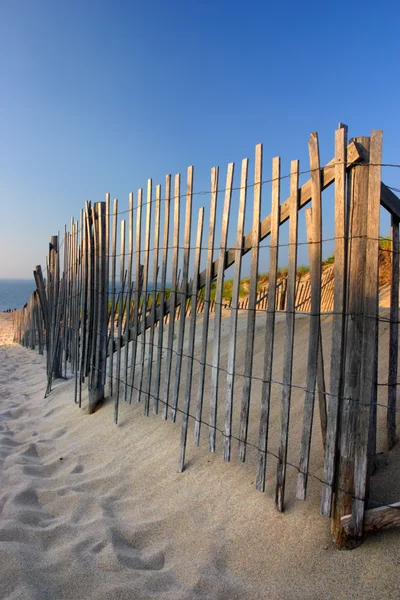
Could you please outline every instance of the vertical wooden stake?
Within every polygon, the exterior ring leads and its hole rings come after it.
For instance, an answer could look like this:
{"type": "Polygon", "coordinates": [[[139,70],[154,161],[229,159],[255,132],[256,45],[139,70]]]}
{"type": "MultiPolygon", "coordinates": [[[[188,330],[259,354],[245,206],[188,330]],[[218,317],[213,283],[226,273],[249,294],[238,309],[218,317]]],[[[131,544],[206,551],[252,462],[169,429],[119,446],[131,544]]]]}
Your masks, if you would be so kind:
{"type": "Polygon", "coordinates": [[[146,318],[148,302],[148,271],[149,257],[150,237],[152,202],[152,180],[148,179],[147,196],[147,203],[145,229],[145,239],[143,263],[144,261],[142,292],[141,329],[140,341],[142,350],[141,355],[141,366],[139,370],[139,375],[137,391],[137,401],[140,402],[141,400],[145,361],[146,347],[146,318]]]}
{"type": "Polygon", "coordinates": [[[193,175],[193,167],[188,167],[187,178],[186,209],[185,216],[184,249],[184,258],[182,278],[182,282],[180,288],[180,314],[177,349],[177,358],[176,363],[174,385],[172,397],[171,412],[170,416],[172,422],[175,422],[179,398],[179,392],[181,384],[181,370],[185,327],[186,311],[186,301],[188,293],[188,279],[190,251],[190,235],[192,216],[193,175]]]}
{"type": "Polygon", "coordinates": [[[210,414],[209,445],[209,451],[215,452],[217,415],[218,395],[218,390],[220,363],[220,350],[221,328],[223,290],[224,281],[225,259],[229,221],[233,179],[234,173],[234,163],[230,163],[228,166],[225,190],[225,195],[222,220],[222,226],[220,242],[220,252],[219,256],[215,302],[216,309],[215,311],[214,326],[213,349],[211,380],[210,414]]]}
{"type": "Polygon", "coordinates": [[[142,275],[141,270],[140,254],[141,250],[141,235],[142,213],[142,205],[143,189],[138,189],[138,201],[136,217],[136,227],[135,270],[135,283],[134,302],[133,317],[132,340],[131,367],[130,388],[131,386],[129,402],[131,405],[135,381],[136,358],[137,354],[137,340],[139,329],[139,305],[141,293],[141,279],[142,275]]]}
{"type": "Polygon", "coordinates": [[[399,221],[396,217],[392,216],[391,231],[392,272],[391,282],[390,305],[390,325],[389,348],[388,401],[387,424],[387,430],[388,450],[392,449],[397,440],[396,431],[396,414],[397,392],[398,360],[398,336],[399,304],[399,221]]]}
{"type": "Polygon", "coordinates": [[[254,189],[253,218],[251,260],[249,300],[247,323],[244,377],[242,400],[241,410],[239,442],[239,458],[243,463],[245,460],[251,392],[251,381],[253,362],[253,351],[256,315],[255,308],[257,289],[258,269],[260,230],[260,218],[262,182],[262,143],[256,146],[254,189]]]}
{"type": "Polygon", "coordinates": [[[157,300],[157,289],[158,267],[159,238],[160,220],[161,186],[157,184],[156,188],[155,211],[154,241],[153,260],[153,287],[151,295],[151,321],[147,369],[147,377],[145,389],[145,415],[148,416],[149,412],[151,388],[154,339],[154,331],[156,322],[155,318],[156,314],[157,300]]]}
{"type": "Polygon", "coordinates": [[[156,369],[154,389],[153,414],[158,414],[160,391],[161,368],[163,343],[164,325],[164,316],[166,293],[166,278],[168,258],[169,225],[170,213],[170,201],[171,175],[166,175],[166,182],[164,206],[164,222],[163,245],[161,283],[160,299],[159,300],[160,304],[159,325],[157,349],[156,369]]]}
{"type": "Polygon", "coordinates": [[[334,254],[335,258],[334,271],[334,312],[332,330],[331,369],[330,370],[330,393],[327,408],[327,431],[324,470],[321,505],[320,510],[323,516],[331,517],[334,478],[336,469],[337,438],[339,409],[343,392],[344,345],[345,335],[346,292],[347,274],[347,242],[346,165],[347,127],[342,127],[335,132],[335,247],[334,254]]]}
{"type": "MultiPolygon", "coordinates": [[[[352,534],[359,537],[363,536],[363,527],[368,471],[368,451],[372,436],[376,436],[376,430],[370,431],[371,422],[376,426],[377,371],[378,345],[379,287],[378,283],[379,269],[379,240],[380,206],[382,147],[382,131],[372,131],[370,145],[370,163],[368,177],[367,235],[366,246],[364,302],[364,335],[362,353],[361,384],[360,397],[363,401],[358,407],[358,418],[355,442],[354,485],[354,495],[352,509],[352,534]]],[[[376,446],[373,440],[372,447],[376,446]]]]}
{"type": "Polygon", "coordinates": [[[280,203],[280,157],[273,158],[272,171],[272,196],[271,219],[270,256],[269,276],[268,285],[268,299],[266,319],[263,378],[259,438],[258,468],[256,484],[256,488],[260,491],[265,491],[265,480],[267,457],[267,452],[269,417],[274,343],[276,300],[276,290],[278,259],[279,243],[280,203]]]}
{"type": "Polygon", "coordinates": [[[111,263],[112,267],[111,300],[110,332],[110,348],[109,371],[109,384],[110,394],[112,397],[114,388],[113,381],[114,345],[115,331],[115,313],[116,291],[116,252],[117,236],[118,214],[118,199],[114,199],[113,208],[113,217],[112,240],[112,259],[111,263]]]}
{"type": "Polygon", "coordinates": [[[200,208],[199,212],[196,245],[194,268],[192,284],[192,311],[190,317],[189,344],[187,356],[187,369],[184,408],[183,410],[182,425],[180,453],[178,471],[182,472],[184,467],[188,425],[190,404],[192,388],[193,360],[196,326],[196,313],[198,289],[199,270],[200,264],[202,239],[204,216],[204,208],[200,208]]]}
{"type": "Polygon", "coordinates": [[[171,279],[170,314],[166,359],[165,381],[164,394],[164,403],[162,419],[166,420],[168,415],[169,397],[171,373],[173,353],[174,333],[174,329],[176,314],[176,301],[179,275],[178,277],[179,231],[180,205],[180,174],[175,175],[174,196],[174,231],[172,272],[171,279]]]}
{"type": "Polygon", "coordinates": [[[215,166],[211,171],[211,183],[210,216],[206,276],[204,298],[204,311],[203,318],[202,339],[200,355],[200,364],[196,411],[196,416],[194,438],[196,446],[200,444],[200,437],[202,414],[204,387],[206,368],[207,347],[208,337],[211,287],[213,276],[213,259],[215,232],[215,220],[217,200],[219,168],[215,166]]]}
{"type": "Polygon", "coordinates": [[[322,238],[321,179],[318,139],[317,133],[310,135],[309,145],[312,195],[312,212],[311,225],[309,222],[309,229],[311,241],[309,245],[310,267],[311,299],[310,333],[309,337],[308,362],[303,422],[297,489],[297,498],[304,500],[306,496],[311,439],[318,361],[319,340],[321,331],[320,322],[321,292],[321,242],[322,238]]]}
{"type": "Polygon", "coordinates": [[[100,407],[104,400],[104,385],[103,372],[105,369],[105,352],[107,337],[107,320],[106,301],[105,278],[106,270],[105,233],[106,227],[105,202],[97,202],[94,208],[94,221],[93,225],[95,240],[95,283],[94,288],[97,296],[94,298],[95,312],[95,322],[94,331],[95,337],[91,365],[93,373],[89,383],[89,394],[88,411],[90,415],[100,407]]]}
{"type": "Polygon", "coordinates": [[[339,546],[345,546],[348,540],[340,518],[351,512],[354,489],[355,442],[361,393],[361,372],[362,350],[364,335],[364,290],[368,200],[369,156],[370,139],[363,137],[355,139],[359,148],[363,148],[363,164],[351,168],[350,191],[348,276],[348,298],[346,331],[343,398],[339,406],[338,458],[337,471],[335,478],[335,503],[333,511],[332,529],[333,537],[339,546]]]}
{"type": "Polygon", "coordinates": [[[122,219],[121,224],[120,253],[120,301],[118,307],[118,335],[117,350],[116,373],[115,378],[116,382],[114,404],[114,423],[118,424],[119,393],[120,389],[120,372],[121,358],[122,336],[123,300],[124,302],[125,282],[125,233],[126,221],[122,219]]]}
{"type": "Polygon", "coordinates": [[[125,345],[124,368],[124,401],[127,402],[128,392],[128,375],[129,353],[129,332],[131,309],[132,276],[133,250],[133,194],[129,193],[129,207],[128,230],[128,265],[127,288],[127,306],[125,324],[125,345]]]}
{"type": "Polygon", "coordinates": [[[230,461],[231,447],[232,423],[233,404],[235,376],[236,346],[238,311],[240,307],[239,297],[242,259],[244,223],[245,215],[247,191],[248,159],[243,159],[242,164],[240,186],[240,193],[235,254],[235,258],[231,307],[231,318],[228,356],[225,413],[224,461],[230,461]]]}
{"type": "Polygon", "coordinates": [[[298,200],[299,160],[294,160],[291,164],[290,191],[290,213],[289,236],[289,258],[287,282],[286,321],[282,396],[280,438],[278,448],[277,480],[275,502],[276,507],[281,513],[284,508],[284,500],[289,423],[291,392],[292,379],[295,318],[296,279],[297,261],[298,219],[298,200]]]}

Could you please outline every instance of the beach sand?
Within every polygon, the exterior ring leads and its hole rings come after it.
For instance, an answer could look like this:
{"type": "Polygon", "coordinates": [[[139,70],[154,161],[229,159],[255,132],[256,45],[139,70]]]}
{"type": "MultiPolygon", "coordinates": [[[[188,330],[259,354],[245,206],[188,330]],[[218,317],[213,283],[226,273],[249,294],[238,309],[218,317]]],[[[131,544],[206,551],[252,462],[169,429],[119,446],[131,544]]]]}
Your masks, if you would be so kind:
{"type": "MultiPolygon", "coordinates": [[[[46,380],[45,357],[11,342],[11,314],[0,314],[0,598],[10,600],[122,600],[160,598],[175,600],[186,599],[394,599],[400,599],[400,529],[369,535],[362,546],[352,551],[339,551],[331,541],[330,522],[319,514],[321,483],[310,478],[307,502],[294,499],[296,472],[288,469],[286,513],[280,514],[274,508],[274,480],[277,462],[268,461],[268,486],[265,494],[255,491],[255,454],[249,451],[249,463],[239,463],[235,444],[231,463],[223,463],[220,435],[216,454],[207,453],[207,429],[199,449],[194,445],[190,428],[185,472],[177,474],[180,438],[180,417],[175,425],[155,416],[143,417],[143,404],[121,405],[119,426],[113,425],[113,403],[108,399],[100,411],[90,416],[74,404],[74,379],[56,381],[49,397],[44,399],[46,380]]],[[[371,495],[385,502],[400,501],[399,444],[388,456],[387,465],[372,478],[371,495]]],[[[294,382],[304,380],[304,365],[299,358],[306,354],[307,327],[300,324],[296,350],[299,364],[294,373],[294,382]]],[[[318,417],[316,413],[310,470],[321,475],[323,459],[318,439],[318,417]]],[[[275,391],[276,409],[271,415],[271,449],[276,444],[279,428],[279,390],[275,391]]],[[[300,432],[303,394],[293,398],[293,433],[300,432]]],[[[276,359],[278,369],[282,367],[283,328],[277,326],[276,359]]],[[[263,339],[255,344],[255,363],[262,363],[263,339]]],[[[293,446],[288,457],[295,462],[299,450],[293,446]]],[[[257,440],[257,425],[250,429],[250,439],[257,440]]],[[[238,360],[243,362],[244,346],[238,346],[238,360]]],[[[380,369],[383,380],[387,373],[384,360],[380,369]]],[[[223,339],[223,361],[226,357],[226,335],[223,339]]],[[[379,449],[384,449],[384,439],[378,438],[379,449]]],[[[378,413],[381,425],[386,415],[378,413]]]]}

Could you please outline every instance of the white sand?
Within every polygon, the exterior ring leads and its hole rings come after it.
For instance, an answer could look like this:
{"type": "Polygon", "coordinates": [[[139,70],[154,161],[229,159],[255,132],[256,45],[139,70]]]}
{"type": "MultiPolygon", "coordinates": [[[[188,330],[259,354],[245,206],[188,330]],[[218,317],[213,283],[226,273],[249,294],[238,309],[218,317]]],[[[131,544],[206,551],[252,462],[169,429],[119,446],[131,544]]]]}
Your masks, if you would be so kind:
{"type": "MultiPolygon", "coordinates": [[[[143,405],[121,406],[119,427],[112,424],[113,405],[109,400],[98,413],[88,416],[73,404],[74,381],[57,381],[49,398],[43,398],[46,385],[44,357],[14,344],[8,344],[10,315],[0,314],[0,597],[9,600],[115,600],[161,598],[172,599],[319,599],[323,598],[400,599],[400,529],[370,535],[362,546],[353,551],[338,551],[331,541],[329,521],[319,516],[320,484],[311,479],[307,502],[294,500],[295,472],[288,471],[287,509],[283,515],[275,512],[273,498],[276,463],[269,459],[267,494],[255,491],[255,456],[249,451],[249,462],[242,466],[237,460],[237,447],[233,443],[233,460],[229,465],[223,462],[219,437],[217,455],[208,454],[206,438],[199,449],[193,445],[191,428],[188,442],[187,469],[180,475],[177,471],[181,424],[164,423],[158,416],[143,417],[143,405]]],[[[383,501],[400,501],[398,446],[388,456],[388,465],[374,476],[371,493],[383,501]]],[[[306,356],[307,326],[298,326],[296,357],[306,356]]],[[[276,406],[271,415],[271,449],[276,449],[279,391],[275,391],[276,406]]],[[[313,442],[311,470],[321,475],[322,453],[317,441],[313,442]]],[[[293,400],[293,433],[301,429],[301,395],[293,400]]],[[[282,361],[283,334],[277,325],[276,362],[282,361]]],[[[262,363],[262,338],[255,346],[255,369],[262,363]]],[[[305,365],[299,359],[293,381],[301,381],[305,365]]],[[[257,441],[257,418],[250,427],[250,439],[257,441]]],[[[289,457],[295,461],[299,450],[294,444],[289,457]]],[[[318,439],[318,413],[313,438],[318,439]]],[[[243,346],[239,347],[238,358],[243,361],[243,346]]],[[[381,379],[385,377],[385,364],[381,366],[381,379]]],[[[226,361],[226,343],[222,355],[226,361]]]]}

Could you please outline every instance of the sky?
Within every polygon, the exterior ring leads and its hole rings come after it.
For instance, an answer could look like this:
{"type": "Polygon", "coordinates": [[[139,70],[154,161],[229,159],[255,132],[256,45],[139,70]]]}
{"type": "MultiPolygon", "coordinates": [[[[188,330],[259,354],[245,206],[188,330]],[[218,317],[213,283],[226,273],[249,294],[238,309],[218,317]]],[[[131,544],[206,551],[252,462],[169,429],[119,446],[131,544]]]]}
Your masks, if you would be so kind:
{"type": "MultiPolygon", "coordinates": [[[[369,135],[372,129],[383,129],[383,163],[400,163],[399,137],[400,41],[398,30],[400,8],[396,1],[354,3],[346,2],[219,2],[68,0],[0,0],[0,203],[0,277],[30,278],[35,265],[45,263],[49,237],[69,226],[71,217],[78,218],[86,200],[101,201],[107,192],[119,200],[121,210],[127,209],[129,192],[146,187],[148,177],[164,185],[166,173],[181,173],[183,190],[188,165],[195,166],[195,191],[209,190],[211,166],[219,165],[221,183],[225,182],[227,163],[235,162],[235,177],[239,177],[241,159],[248,156],[253,169],[255,144],[263,142],[264,178],[270,177],[272,156],[282,156],[282,174],[289,173],[291,159],[300,159],[300,169],[309,169],[308,142],[310,132],[318,131],[322,165],[334,157],[334,132],[339,121],[349,125],[349,136],[369,135]]],[[[382,177],[386,184],[400,188],[400,169],[384,167],[382,177]]],[[[325,237],[330,235],[334,204],[329,196],[324,207],[325,237]]],[[[270,212],[270,190],[263,188],[262,218],[270,212]]],[[[195,216],[200,205],[206,206],[206,222],[208,199],[207,195],[195,197],[195,216]]],[[[388,233],[390,220],[383,214],[381,232],[388,233]]],[[[222,214],[222,193],[217,214],[217,233],[222,214]]],[[[251,228],[251,215],[246,214],[246,231],[251,228]]],[[[230,240],[234,237],[235,223],[231,221],[230,240]]]]}

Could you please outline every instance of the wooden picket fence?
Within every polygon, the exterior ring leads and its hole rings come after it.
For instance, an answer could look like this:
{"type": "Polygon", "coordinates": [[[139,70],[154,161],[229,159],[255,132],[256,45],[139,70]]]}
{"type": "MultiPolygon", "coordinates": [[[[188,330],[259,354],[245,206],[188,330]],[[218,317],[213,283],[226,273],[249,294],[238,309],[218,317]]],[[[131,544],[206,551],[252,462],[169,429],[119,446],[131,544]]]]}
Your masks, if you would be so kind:
{"type": "Polygon", "coordinates": [[[119,221],[118,201],[87,202],[78,222],[72,220],[70,232],[65,229],[63,243],[55,236],[51,237],[46,279],[38,265],[34,273],[37,288],[24,311],[15,315],[15,341],[46,351],[49,394],[53,379],[67,373],[68,366],[75,377],[75,402],[81,407],[87,383],[87,406],[90,414],[99,408],[106,394],[114,398],[114,422],[118,422],[119,402],[143,401],[146,416],[151,411],[175,422],[178,413],[182,415],[179,472],[184,468],[190,418],[194,420],[194,442],[199,445],[202,422],[208,426],[208,450],[216,452],[217,420],[223,411],[223,459],[231,460],[233,409],[239,404],[239,459],[246,460],[253,375],[253,358],[257,324],[263,319],[264,354],[258,438],[256,488],[265,491],[276,319],[278,312],[283,312],[285,336],[275,490],[275,505],[280,512],[284,509],[296,318],[304,312],[309,320],[308,353],[296,496],[306,498],[315,400],[317,391],[324,452],[321,513],[333,520],[334,537],[340,546],[363,536],[364,523],[374,518],[366,508],[369,472],[376,436],[376,368],[377,362],[379,205],[392,214],[393,274],[391,288],[388,438],[390,447],[395,443],[398,342],[398,237],[400,201],[381,180],[381,132],[373,131],[370,138],[355,138],[347,144],[347,128],[341,125],[335,134],[335,157],[321,168],[317,134],[310,135],[310,179],[299,188],[300,161],[292,161],[290,171],[290,196],[281,202],[281,159],[272,160],[272,213],[261,220],[261,197],[264,190],[262,144],[256,146],[254,181],[248,184],[248,158],[242,161],[239,188],[234,187],[234,163],[228,164],[219,241],[215,247],[219,169],[212,168],[208,236],[203,249],[204,207],[198,209],[196,226],[192,227],[193,197],[193,166],[188,169],[185,195],[181,193],[181,177],[167,176],[164,191],[149,180],[145,202],[140,188],[135,205],[130,193],[126,220],[119,221]],[[334,264],[322,269],[322,192],[334,183],[334,264]],[[301,278],[297,275],[298,215],[305,209],[310,274],[301,278]],[[321,325],[322,313],[332,313],[332,338],[329,392],[325,386],[321,325]],[[242,310],[246,317],[244,361],[241,391],[237,392],[237,341],[242,310]],[[280,226],[289,220],[287,277],[278,279],[280,226]],[[270,236],[268,286],[258,290],[258,273],[261,241],[270,236]],[[238,188],[236,244],[228,249],[227,243],[233,193],[238,188]],[[251,254],[248,298],[240,299],[242,260],[246,253],[251,254]],[[227,369],[221,367],[221,329],[225,318],[229,320],[227,369]],[[253,194],[251,231],[243,235],[249,188],[253,194]],[[228,301],[223,297],[225,271],[233,265],[232,293],[228,301]],[[209,420],[204,422],[204,394],[207,372],[209,376],[209,420]],[[225,378],[225,394],[221,397],[221,378],[225,378]],[[214,333],[210,343],[211,313],[214,333]],[[215,297],[210,298],[216,280],[215,297]],[[196,364],[196,390],[193,383],[196,364]]]}

